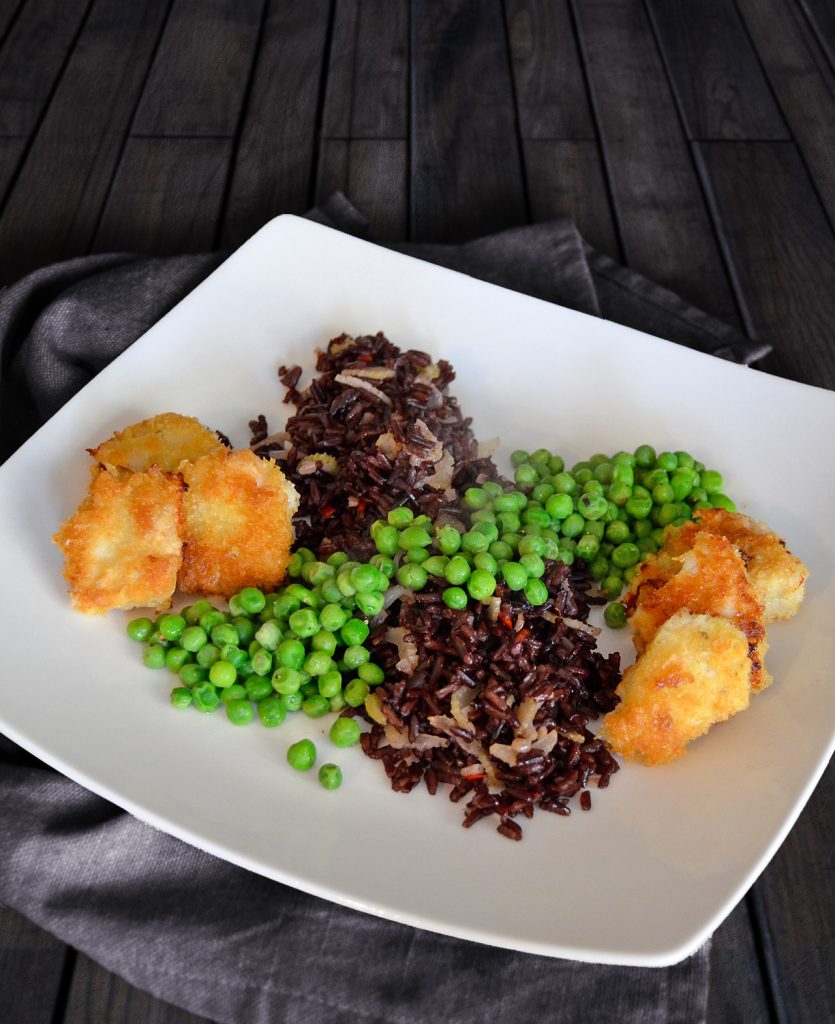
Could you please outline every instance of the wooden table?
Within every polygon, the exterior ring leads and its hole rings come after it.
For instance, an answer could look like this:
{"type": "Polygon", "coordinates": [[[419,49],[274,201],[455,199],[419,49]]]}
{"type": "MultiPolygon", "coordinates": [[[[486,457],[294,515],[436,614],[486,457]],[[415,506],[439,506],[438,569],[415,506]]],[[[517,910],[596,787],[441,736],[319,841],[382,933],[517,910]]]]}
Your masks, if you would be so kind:
{"type": "MultiPolygon", "coordinates": [[[[90,252],[126,249],[158,254],[236,246],[277,212],[300,212],[339,188],[366,212],[376,238],[454,241],[557,215],[570,214],[590,243],[775,347],[763,368],[805,382],[835,387],[835,7],[827,0],[334,0],[0,0],[0,284],[40,265],[90,252]]],[[[831,890],[834,804],[831,770],[773,863],[713,939],[710,1024],[834,1020],[833,930],[831,890]]],[[[9,910],[0,910],[0,1020],[10,1024],[184,1022],[197,1019],[141,993],[9,910]]],[[[822,439],[821,471],[831,473],[831,439],[822,439]]]]}

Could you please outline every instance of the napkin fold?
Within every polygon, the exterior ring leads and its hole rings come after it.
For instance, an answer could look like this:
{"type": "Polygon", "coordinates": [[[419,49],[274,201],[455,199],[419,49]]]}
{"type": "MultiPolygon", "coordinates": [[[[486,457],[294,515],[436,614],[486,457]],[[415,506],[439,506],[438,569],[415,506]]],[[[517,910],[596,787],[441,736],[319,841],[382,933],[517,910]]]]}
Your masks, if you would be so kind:
{"type": "MultiPolygon", "coordinates": [[[[345,909],[235,867],[148,826],[48,768],[0,736],[0,900],[135,985],[193,1012],[227,1024],[356,1024],[481,1023],[487,1019],[546,1020],[551,1024],[683,1024],[704,1019],[708,993],[709,944],[679,965],[659,970],[588,965],[517,953],[444,937],[345,909]]],[[[102,368],[122,352],[224,260],[226,253],[153,259],[122,253],[85,257],[40,269],[0,293],[0,458],[4,458],[102,368]]],[[[571,221],[564,219],[512,230],[457,246],[401,244],[392,248],[537,297],[611,319],[730,360],[751,364],[769,349],[588,247],[571,221]]],[[[337,194],[308,215],[323,224],[367,237],[368,223],[343,195],[337,194]]]]}

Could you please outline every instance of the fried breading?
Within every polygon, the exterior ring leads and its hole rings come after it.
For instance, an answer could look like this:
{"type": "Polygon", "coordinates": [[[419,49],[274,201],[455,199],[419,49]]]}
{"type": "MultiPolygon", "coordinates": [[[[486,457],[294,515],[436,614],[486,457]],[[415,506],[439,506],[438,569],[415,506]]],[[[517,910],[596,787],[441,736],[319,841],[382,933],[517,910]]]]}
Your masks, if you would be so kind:
{"type": "Polygon", "coordinates": [[[624,599],[634,632],[634,644],[640,657],[662,624],[681,610],[728,619],[744,634],[748,641],[751,666],[751,688],[757,692],[772,681],[762,662],[767,648],[762,605],[758,599],[742,558],[736,547],[726,538],[706,533],[697,533],[689,549],[674,557],[664,549],[644,562],[635,576],[624,599]]]}
{"type": "Polygon", "coordinates": [[[76,610],[90,614],[103,614],[110,610],[138,607],[168,608],[176,583],[182,548],[182,481],[153,467],[145,472],[113,474],[103,469],[95,470],[87,496],[74,515],[64,522],[53,538],[65,555],[64,575],[70,585],[71,601],[76,610]]]}
{"type": "Polygon", "coordinates": [[[759,523],[744,515],[719,509],[711,509],[698,512],[695,519],[677,527],[668,528],[665,538],[665,547],[673,557],[692,548],[696,536],[702,532],[724,537],[739,549],[758,598],[763,605],[765,622],[791,618],[797,611],[803,599],[808,570],[804,563],[788,551],[784,541],[764,524],[759,523]]]}
{"type": "Polygon", "coordinates": [[[128,469],[135,471],[144,471],[155,465],[166,472],[176,472],[183,461],[193,462],[201,457],[226,450],[215,433],[200,423],[197,419],[170,412],[149,418],[117,432],[109,439],[90,451],[93,457],[109,470],[128,469]]]}
{"type": "Polygon", "coordinates": [[[679,611],[660,626],[636,664],[626,669],[618,688],[621,704],[607,715],[599,735],[608,741],[616,753],[627,759],[650,765],[662,764],[681,756],[689,742],[707,732],[711,726],[746,708],[750,701],[748,643],[744,634],[727,619],[679,611]]]}
{"type": "Polygon", "coordinates": [[[179,466],[188,489],[184,498],[185,544],[178,584],[183,591],[230,596],[246,585],[272,590],[284,577],[293,539],[292,517],[298,505],[298,493],[273,461],[260,458],[249,451],[223,451],[179,466]]]}

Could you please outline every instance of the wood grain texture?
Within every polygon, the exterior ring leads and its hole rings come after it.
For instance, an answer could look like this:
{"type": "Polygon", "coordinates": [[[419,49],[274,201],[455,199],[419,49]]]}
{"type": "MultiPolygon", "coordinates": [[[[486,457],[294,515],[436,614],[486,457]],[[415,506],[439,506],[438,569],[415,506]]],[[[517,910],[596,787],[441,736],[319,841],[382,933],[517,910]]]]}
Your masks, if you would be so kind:
{"type": "Polygon", "coordinates": [[[52,1024],[56,1000],[59,994],[68,947],[11,909],[0,907],[0,1020],[9,1024],[52,1024]]]}
{"type": "Polygon", "coordinates": [[[709,995],[705,1024],[772,1024],[765,988],[766,983],[754,941],[752,924],[747,902],[743,900],[712,936],[710,956],[709,995]]]}
{"type": "Polygon", "coordinates": [[[572,140],[593,139],[596,133],[588,103],[583,73],[567,0],[504,0],[521,137],[525,139],[563,139],[572,140]]]}
{"type": "Polygon", "coordinates": [[[589,140],[571,141],[532,139],[524,141],[524,157],[527,188],[530,199],[531,217],[534,222],[565,216],[571,217],[586,240],[597,249],[618,260],[619,251],[611,208],[609,203],[598,143],[589,140]]]}
{"type": "Polygon", "coordinates": [[[817,44],[799,9],[785,0],[736,0],[792,133],[802,154],[829,216],[831,223],[835,224],[835,113],[835,76],[817,44]]]}
{"type": "Polygon", "coordinates": [[[832,325],[835,321],[835,238],[795,146],[783,143],[730,143],[708,142],[698,144],[698,152],[753,333],[776,348],[762,366],[779,374],[824,387],[835,388],[835,348],[832,344],[832,325]]]}
{"type": "Polygon", "coordinates": [[[734,0],[700,0],[696,5],[690,0],[647,0],[647,4],[678,99],[688,135],[692,139],[785,139],[790,137],[749,37],[735,7],[734,0]]]}
{"type": "Polygon", "coordinates": [[[29,135],[35,128],[63,67],[88,8],[90,0],[38,0],[38,3],[27,3],[14,23],[0,52],[0,136],[29,135]]]}
{"type": "Polygon", "coordinates": [[[369,220],[370,238],[382,241],[403,241],[408,235],[408,217],[407,144],[405,140],[329,139],[322,142],[316,197],[317,203],[323,201],[335,191],[343,191],[369,220]]]}
{"type": "Polygon", "coordinates": [[[91,243],[169,4],[169,0],[137,0],[126,6],[122,0],[97,0],[80,36],[0,220],[0,281],[20,276],[43,263],[85,254],[91,243]]]}
{"type": "Polygon", "coordinates": [[[84,955],[79,955],[76,966],[62,1024],[97,1024],[102,1021],[108,1024],[210,1024],[207,1020],[160,1000],[136,988],[98,965],[84,955]]]}
{"type": "Polygon", "coordinates": [[[204,251],[212,248],[220,217],[225,183],[232,152],[232,140],[223,138],[134,138],[128,140],[106,204],[94,244],[95,251],[132,251],[155,255],[204,251]]]}
{"type": "Polygon", "coordinates": [[[639,0],[585,0],[574,5],[614,203],[626,260],[632,268],[661,283],[707,311],[734,322],[736,310],[706,206],[646,13],[639,0]]]}
{"type": "Polygon", "coordinates": [[[313,174],[317,111],[331,0],[270,0],[235,160],[221,238],[223,246],[240,244],[273,216],[285,212],[301,213],[307,208],[313,174]]]}
{"type": "Polygon", "coordinates": [[[402,139],[408,136],[409,0],[337,0],[323,120],[323,135],[329,138],[379,138],[402,139]]]}
{"type": "Polygon", "coordinates": [[[835,953],[835,895],[832,883],[835,871],[835,766],[831,763],[803,812],[756,887],[766,926],[767,957],[777,995],[780,1022],[835,1021],[835,987],[832,982],[835,953]]]}
{"type": "Polygon", "coordinates": [[[259,32],[265,0],[235,0],[234,4],[222,0],[174,0],[174,4],[133,125],[132,135],[168,135],[233,136],[236,131],[259,32]]]}
{"type": "Polygon", "coordinates": [[[497,0],[452,0],[443,4],[414,0],[412,7],[412,67],[411,232],[416,241],[455,242],[523,223],[527,218],[502,8],[497,0]]]}

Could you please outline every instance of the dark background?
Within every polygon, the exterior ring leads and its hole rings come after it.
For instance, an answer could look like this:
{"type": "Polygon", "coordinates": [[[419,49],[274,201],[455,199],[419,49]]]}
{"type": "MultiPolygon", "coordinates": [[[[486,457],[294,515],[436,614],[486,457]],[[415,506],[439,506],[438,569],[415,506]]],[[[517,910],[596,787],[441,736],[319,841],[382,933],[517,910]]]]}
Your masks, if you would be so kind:
{"type": "MultiPolygon", "coordinates": [[[[236,247],[275,213],[303,211],[339,188],[367,214],[376,238],[455,241],[558,215],[570,215],[591,244],[775,348],[761,368],[823,387],[835,387],[835,3],[825,0],[312,0],[0,0],[0,286],[45,263],[93,252],[124,250],[161,254],[236,247]]],[[[835,1020],[833,921],[822,894],[833,888],[834,813],[831,771],[765,874],[714,938],[709,1024],[835,1020]]],[[[195,1022],[195,1018],[134,989],[8,910],[0,909],[0,1020],[14,1024],[195,1022]]],[[[822,472],[831,472],[830,439],[822,439],[822,472]]],[[[774,467],[797,492],[787,467],[774,467]]]]}

